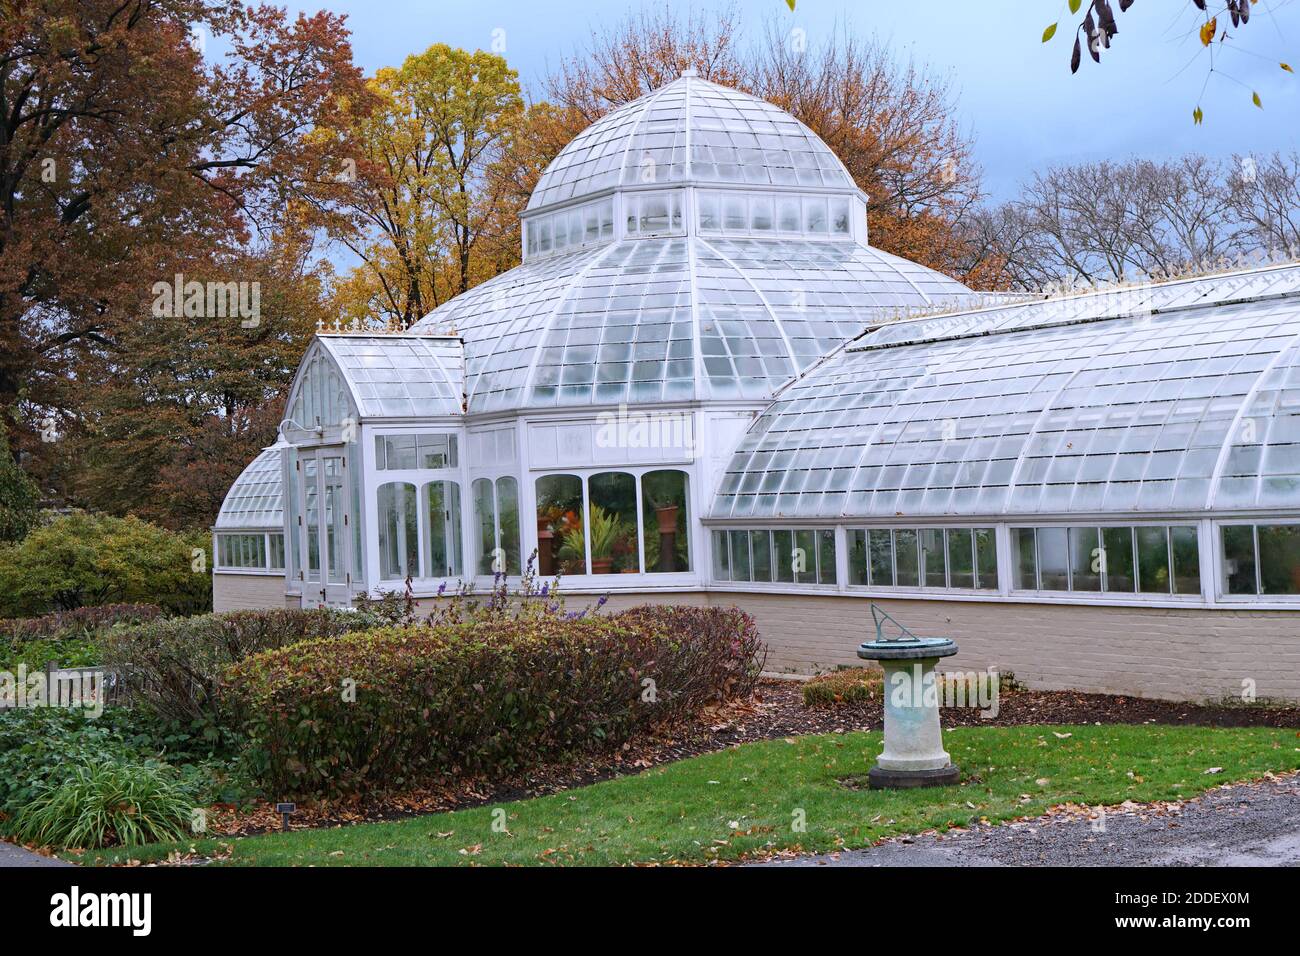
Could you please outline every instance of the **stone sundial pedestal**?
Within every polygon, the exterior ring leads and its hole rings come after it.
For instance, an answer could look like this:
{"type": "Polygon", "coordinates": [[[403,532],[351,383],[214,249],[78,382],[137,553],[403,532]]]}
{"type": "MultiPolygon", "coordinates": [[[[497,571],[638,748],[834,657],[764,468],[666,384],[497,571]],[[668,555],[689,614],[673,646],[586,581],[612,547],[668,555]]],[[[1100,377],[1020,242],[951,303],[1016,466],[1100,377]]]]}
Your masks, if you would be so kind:
{"type": "Polygon", "coordinates": [[[884,672],[884,748],[868,775],[869,786],[874,789],[953,785],[959,782],[960,772],[943,748],[939,715],[939,690],[935,666],[939,659],[957,654],[957,644],[949,638],[918,638],[873,604],[872,612],[876,625],[876,639],[860,645],[856,653],[860,659],[879,661],[884,672]],[[898,628],[901,636],[892,638],[884,636],[884,627],[887,622],[898,628]]]}

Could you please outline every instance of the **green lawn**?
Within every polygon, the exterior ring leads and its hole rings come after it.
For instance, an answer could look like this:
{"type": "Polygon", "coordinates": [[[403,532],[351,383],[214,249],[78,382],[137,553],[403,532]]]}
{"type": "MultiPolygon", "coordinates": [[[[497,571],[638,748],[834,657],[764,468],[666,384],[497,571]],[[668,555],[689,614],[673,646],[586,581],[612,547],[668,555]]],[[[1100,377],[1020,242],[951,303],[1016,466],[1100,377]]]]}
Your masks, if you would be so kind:
{"type": "MultiPolygon", "coordinates": [[[[1300,736],[1293,730],[1141,726],[958,728],[945,732],[947,748],[964,773],[960,788],[885,792],[846,788],[839,780],[864,774],[880,749],[879,733],[828,735],[755,743],[655,768],[642,773],[551,796],[387,823],[229,840],[228,864],[272,866],[318,865],[617,864],[636,862],[706,862],[783,848],[822,850],[868,845],[883,836],[1040,813],[1052,805],[1073,802],[1092,805],[1189,797],[1221,783],[1300,768],[1300,736]]],[[[162,859],[175,849],[212,853],[221,841],[197,841],[90,854],[85,862],[104,863],[162,859]]]]}

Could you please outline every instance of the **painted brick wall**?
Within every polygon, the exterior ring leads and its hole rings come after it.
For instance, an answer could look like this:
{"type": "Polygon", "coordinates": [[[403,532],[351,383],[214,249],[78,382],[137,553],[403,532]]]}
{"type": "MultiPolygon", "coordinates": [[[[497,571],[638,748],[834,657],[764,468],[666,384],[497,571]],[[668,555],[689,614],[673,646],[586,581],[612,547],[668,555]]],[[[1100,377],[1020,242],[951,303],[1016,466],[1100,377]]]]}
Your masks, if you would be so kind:
{"type": "MultiPolygon", "coordinates": [[[[276,575],[242,575],[221,573],[213,575],[213,604],[215,612],[250,609],[277,608],[286,606],[285,577],[276,575]]],[[[296,598],[291,606],[298,606],[296,598]]]]}

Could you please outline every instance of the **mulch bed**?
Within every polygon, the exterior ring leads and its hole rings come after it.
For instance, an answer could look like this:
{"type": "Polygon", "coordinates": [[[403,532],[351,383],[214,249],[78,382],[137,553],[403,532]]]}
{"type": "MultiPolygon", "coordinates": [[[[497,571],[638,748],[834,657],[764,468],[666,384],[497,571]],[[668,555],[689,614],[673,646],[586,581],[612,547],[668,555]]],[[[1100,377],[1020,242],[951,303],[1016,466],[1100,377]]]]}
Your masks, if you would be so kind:
{"type": "MultiPolygon", "coordinates": [[[[761,682],[754,698],[704,713],[696,722],[631,742],[614,754],[601,755],[577,765],[539,769],[512,780],[469,780],[454,786],[388,795],[370,795],[350,801],[300,807],[290,823],[293,830],[397,819],[514,800],[567,790],[693,756],[749,742],[804,735],[881,729],[882,709],[880,700],[804,708],[800,682],[774,679],[761,682]]],[[[1038,724],[1187,724],[1228,727],[1257,726],[1300,728],[1300,708],[1201,705],[1108,695],[1022,690],[1000,694],[998,716],[986,719],[974,708],[945,708],[942,713],[944,726],[1016,726],[1038,724]]],[[[209,815],[209,836],[248,835],[280,829],[280,817],[268,806],[238,812],[231,808],[214,808],[209,815]]]]}

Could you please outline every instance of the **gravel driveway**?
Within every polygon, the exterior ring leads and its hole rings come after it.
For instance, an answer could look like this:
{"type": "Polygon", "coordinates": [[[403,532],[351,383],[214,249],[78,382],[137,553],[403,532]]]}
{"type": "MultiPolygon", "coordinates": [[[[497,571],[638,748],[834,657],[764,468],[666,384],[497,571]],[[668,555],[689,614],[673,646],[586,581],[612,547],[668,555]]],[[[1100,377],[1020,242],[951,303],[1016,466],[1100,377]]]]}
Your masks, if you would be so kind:
{"type": "Polygon", "coordinates": [[[1032,865],[1077,866],[1300,866],[1300,775],[1292,774],[1255,783],[1221,787],[1184,803],[1132,804],[1107,810],[1102,821],[1082,815],[1057,814],[1006,824],[980,824],[962,832],[896,838],[868,849],[773,860],[757,866],[1011,866],[1032,865]]]}

